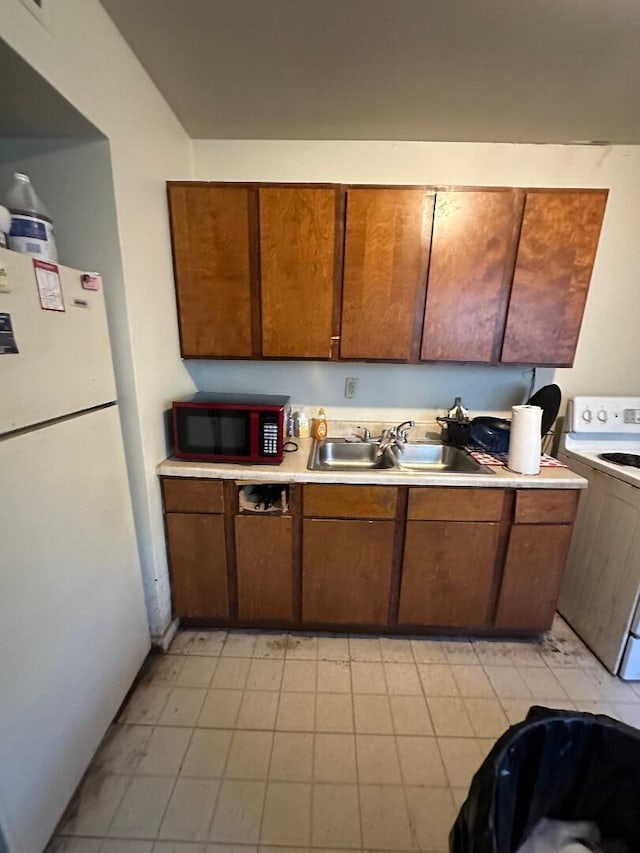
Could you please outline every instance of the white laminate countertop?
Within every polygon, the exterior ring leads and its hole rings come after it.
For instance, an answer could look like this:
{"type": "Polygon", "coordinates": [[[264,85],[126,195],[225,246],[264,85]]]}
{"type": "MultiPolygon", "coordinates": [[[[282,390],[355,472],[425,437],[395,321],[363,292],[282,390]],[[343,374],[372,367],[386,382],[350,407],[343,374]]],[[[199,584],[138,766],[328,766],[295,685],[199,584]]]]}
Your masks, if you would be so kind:
{"type": "Polygon", "coordinates": [[[307,469],[307,463],[314,439],[296,439],[299,449],[292,453],[285,453],[283,462],[279,465],[254,465],[227,463],[207,463],[183,461],[171,457],[158,465],[157,472],[160,476],[174,477],[226,479],[256,483],[305,483],[383,485],[404,486],[439,486],[497,488],[580,489],[588,487],[587,480],[566,468],[542,468],[537,475],[518,474],[505,468],[493,468],[490,474],[458,474],[399,472],[387,469],[383,471],[313,471],[307,469]]]}

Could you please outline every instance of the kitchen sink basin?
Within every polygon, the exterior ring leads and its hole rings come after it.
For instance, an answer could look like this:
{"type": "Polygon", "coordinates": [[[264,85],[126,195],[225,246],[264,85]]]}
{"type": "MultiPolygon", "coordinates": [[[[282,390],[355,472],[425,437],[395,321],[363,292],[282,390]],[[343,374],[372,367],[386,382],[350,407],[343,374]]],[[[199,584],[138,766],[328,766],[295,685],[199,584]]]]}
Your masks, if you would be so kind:
{"type": "Polygon", "coordinates": [[[319,471],[344,471],[373,470],[392,473],[467,474],[482,474],[493,473],[492,469],[480,464],[461,450],[450,446],[432,442],[407,442],[402,450],[396,447],[388,448],[382,455],[378,456],[378,443],[374,441],[355,442],[342,438],[329,438],[314,442],[308,461],[308,469],[319,471]]]}

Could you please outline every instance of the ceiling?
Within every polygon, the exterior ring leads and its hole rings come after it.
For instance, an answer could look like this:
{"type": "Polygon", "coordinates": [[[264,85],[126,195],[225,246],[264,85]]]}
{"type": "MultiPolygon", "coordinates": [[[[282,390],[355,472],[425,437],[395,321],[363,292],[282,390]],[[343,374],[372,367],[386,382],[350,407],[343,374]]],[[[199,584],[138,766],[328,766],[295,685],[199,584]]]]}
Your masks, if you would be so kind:
{"type": "Polygon", "coordinates": [[[135,0],[102,0],[103,4],[189,134],[195,138],[320,139],[640,143],[640,3],[636,0],[135,0]]]}

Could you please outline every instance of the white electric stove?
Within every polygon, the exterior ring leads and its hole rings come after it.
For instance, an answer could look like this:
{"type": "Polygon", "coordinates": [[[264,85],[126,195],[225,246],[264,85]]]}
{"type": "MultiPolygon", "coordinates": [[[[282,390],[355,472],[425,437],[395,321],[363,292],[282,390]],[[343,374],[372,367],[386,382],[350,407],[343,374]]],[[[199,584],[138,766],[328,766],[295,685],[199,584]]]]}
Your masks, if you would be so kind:
{"type": "Polygon", "coordinates": [[[627,680],[640,680],[640,397],[585,397],[569,400],[558,458],[589,481],[589,488],[582,494],[558,605],[561,614],[610,671],[627,680]]]}

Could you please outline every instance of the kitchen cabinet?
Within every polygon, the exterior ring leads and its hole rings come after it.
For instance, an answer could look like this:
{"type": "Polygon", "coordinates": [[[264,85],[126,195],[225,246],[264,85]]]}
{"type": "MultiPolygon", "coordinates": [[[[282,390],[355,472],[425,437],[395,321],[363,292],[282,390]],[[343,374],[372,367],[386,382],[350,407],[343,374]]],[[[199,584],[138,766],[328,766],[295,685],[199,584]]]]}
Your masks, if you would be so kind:
{"type": "Polygon", "coordinates": [[[266,623],[271,622],[295,622],[293,534],[293,522],[291,516],[266,515],[238,515],[235,519],[235,541],[238,596],[238,614],[241,621],[266,623]]]}
{"type": "Polygon", "coordinates": [[[340,357],[344,359],[416,360],[420,351],[421,327],[420,318],[424,310],[425,288],[433,214],[433,193],[423,189],[368,189],[348,188],[347,193],[340,357]]]}

